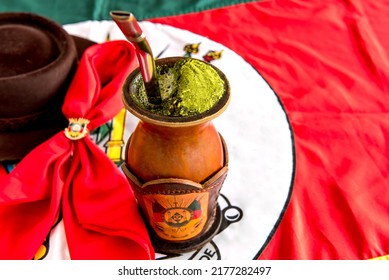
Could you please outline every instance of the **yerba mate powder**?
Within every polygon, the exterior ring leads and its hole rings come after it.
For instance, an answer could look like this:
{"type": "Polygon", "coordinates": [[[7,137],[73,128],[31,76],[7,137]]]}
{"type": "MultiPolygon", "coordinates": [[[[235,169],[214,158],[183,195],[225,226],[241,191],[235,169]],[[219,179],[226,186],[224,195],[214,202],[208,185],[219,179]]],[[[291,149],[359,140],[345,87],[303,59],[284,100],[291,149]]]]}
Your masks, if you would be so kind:
{"type": "Polygon", "coordinates": [[[167,116],[191,116],[205,112],[213,107],[217,103],[224,93],[224,82],[213,68],[204,62],[194,59],[189,58],[175,63],[173,67],[169,67],[165,65],[161,65],[157,66],[158,79],[163,103],[157,106],[148,102],[143,80],[140,78],[136,81],[138,90],[133,95],[135,102],[141,107],[154,113],[167,116]]]}

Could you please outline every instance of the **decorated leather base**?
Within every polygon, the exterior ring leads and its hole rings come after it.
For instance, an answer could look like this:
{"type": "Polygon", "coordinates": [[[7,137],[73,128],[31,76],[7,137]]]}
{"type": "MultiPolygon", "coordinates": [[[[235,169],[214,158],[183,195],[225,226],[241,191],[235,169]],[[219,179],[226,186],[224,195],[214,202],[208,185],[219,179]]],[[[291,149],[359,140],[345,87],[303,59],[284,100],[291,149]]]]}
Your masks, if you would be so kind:
{"type": "Polygon", "coordinates": [[[166,254],[180,254],[196,250],[202,247],[206,244],[211,241],[213,237],[217,234],[220,228],[222,221],[222,213],[220,209],[219,205],[217,205],[214,216],[210,218],[207,229],[199,236],[195,238],[186,241],[176,242],[166,242],[166,240],[161,239],[155,234],[153,230],[149,228],[149,233],[151,238],[152,244],[156,252],[166,254]]]}
{"type": "Polygon", "coordinates": [[[144,219],[148,227],[153,244],[157,252],[166,253],[182,253],[191,251],[202,246],[209,241],[219,230],[221,223],[221,211],[218,205],[218,199],[220,191],[228,172],[228,154],[225,142],[221,136],[224,152],[224,164],[222,168],[208,178],[205,182],[199,183],[187,179],[177,178],[166,178],[158,179],[143,183],[135,175],[125,163],[122,168],[133,190],[143,214],[144,219]]]}

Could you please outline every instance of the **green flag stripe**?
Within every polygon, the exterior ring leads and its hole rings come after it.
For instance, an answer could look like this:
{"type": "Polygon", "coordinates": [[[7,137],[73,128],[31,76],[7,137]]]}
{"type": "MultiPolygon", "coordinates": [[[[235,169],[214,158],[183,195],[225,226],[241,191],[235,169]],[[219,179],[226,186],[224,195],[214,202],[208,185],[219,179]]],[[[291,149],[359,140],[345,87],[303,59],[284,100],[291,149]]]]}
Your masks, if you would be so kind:
{"type": "Polygon", "coordinates": [[[227,0],[223,1],[217,0],[179,0],[175,1],[169,0],[81,0],[53,0],[43,1],[21,0],[2,0],[0,4],[0,12],[8,12],[12,11],[27,12],[33,12],[48,17],[61,24],[73,23],[88,20],[110,20],[109,10],[123,10],[132,12],[136,16],[138,20],[143,20],[152,18],[169,16],[201,11],[209,9],[217,8],[247,2],[253,2],[253,0],[227,0]]]}

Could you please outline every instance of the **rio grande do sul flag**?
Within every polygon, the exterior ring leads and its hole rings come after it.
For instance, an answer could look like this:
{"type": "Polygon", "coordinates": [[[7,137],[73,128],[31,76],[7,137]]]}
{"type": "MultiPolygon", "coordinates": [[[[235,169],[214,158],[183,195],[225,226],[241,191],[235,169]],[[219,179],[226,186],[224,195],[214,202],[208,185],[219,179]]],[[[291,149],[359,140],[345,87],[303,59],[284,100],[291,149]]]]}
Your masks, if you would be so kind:
{"type": "MultiPolygon", "coordinates": [[[[246,238],[256,250],[250,258],[267,259],[369,259],[387,256],[389,252],[389,185],[388,180],[389,168],[388,145],[389,121],[388,114],[389,64],[388,55],[389,40],[388,21],[389,1],[362,1],[345,0],[311,1],[294,0],[268,1],[230,1],[223,7],[215,1],[183,1],[185,5],[149,0],[137,6],[129,1],[102,1],[65,1],[73,5],[64,5],[64,1],[53,1],[50,9],[39,4],[29,4],[25,1],[1,4],[2,9],[26,9],[44,14],[64,24],[69,24],[89,20],[109,20],[109,9],[131,10],[139,19],[191,32],[218,43],[236,53],[264,79],[276,96],[287,118],[291,134],[287,136],[292,142],[293,168],[287,195],[264,239],[257,236],[239,224],[254,225],[259,228],[263,217],[269,217],[272,205],[260,205],[259,209],[246,207],[243,205],[262,201],[260,196],[279,196],[279,189],[266,186],[269,191],[262,193],[258,189],[265,187],[258,182],[266,179],[253,177],[248,181],[243,178],[245,173],[235,182],[246,182],[230,186],[235,188],[224,202],[232,210],[243,209],[243,217],[227,229],[230,244],[246,238]]],[[[253,158],[257,168],[248,165],[261,176],[260,166],[277,168],[277,161],[263,163],[257,158],[253,158]]],[[[249,128],[266,135],[264,124],[271,120],[261,117],[255,125],[249,128]]],[[[235,68],[235,75],[241,79],[245,79],[245,72],[235,68]]],[[[235,100],[244,94],[237,91],[232,94],[235,100]]],[[[232,166],[227,182],[234,177],[234,170],[232,166]]],[[[236,137],[243,137],[247,132],[241,131],[236,137]]],[[[257,96],[262,96],[262,91],[258,87],[257,96]]],[[[236,151],[241,148],[237,140],[236,151]]],[[[249,117],[241,122],[250,122],[249,117]]],[[[227,143],[233,139],[226,137],[227,143]]]]}

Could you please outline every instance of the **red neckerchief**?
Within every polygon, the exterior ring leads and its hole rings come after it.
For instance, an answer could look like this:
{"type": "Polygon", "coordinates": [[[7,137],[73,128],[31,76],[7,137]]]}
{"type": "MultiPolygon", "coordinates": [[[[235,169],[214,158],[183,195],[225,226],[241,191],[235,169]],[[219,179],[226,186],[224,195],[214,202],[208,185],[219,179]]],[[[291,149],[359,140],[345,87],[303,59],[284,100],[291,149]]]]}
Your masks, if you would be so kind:
{"type": "MultiPolygon", "coordinates": [[[[33,150],[7,175],[0,176],[0,259],[32,259],[48,234],[58,215],[62,211],[64,225],[71,259],[153,259],[155,255],[146,228],[139,212],[135,198],[123,173],[88,136],[75,140],[69,139],[64,132],[60,132],[33,150]]],[[[121,88],[125,78],[137,65],[134,50],[131,44],[125,41],[111,41],[89,47],[84,53],[66,96],[62,110],[64,114],[69,120],[83,118],[89,122],[85,128],[90,131],[112,119],[123,107],[121,99],[121,88]]]]}

